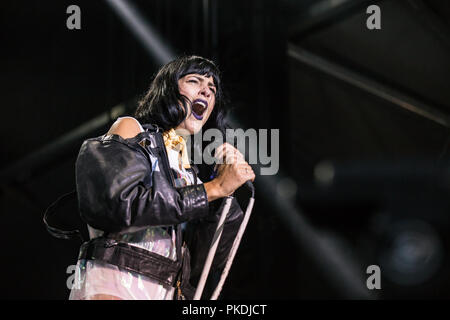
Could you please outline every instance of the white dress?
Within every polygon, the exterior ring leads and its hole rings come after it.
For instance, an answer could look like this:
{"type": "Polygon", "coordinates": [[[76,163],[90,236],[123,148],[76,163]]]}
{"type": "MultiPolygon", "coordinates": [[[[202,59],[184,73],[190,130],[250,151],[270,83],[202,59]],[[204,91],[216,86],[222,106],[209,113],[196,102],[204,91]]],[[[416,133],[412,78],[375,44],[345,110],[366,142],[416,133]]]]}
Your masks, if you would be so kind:
{"type": "MultiPolygon", "coordinates": [[[[82,259],[78,261],[75,271],[75,277],[73,286],[69,298],[71,300],[90,299],[94,296],[99,294],[108,295],[127,300],[173,300],[174,288],[163,285],[157,281],[136,273],[124,270],[116,266],[99,261],[89,260],[82,259]]],[[[109,234],[110,237],[153,252],[174,260],[176,259],[175,233],[174,228],[156,227],[137,228],[131,228],[119,235],[109,234]]],[[[168,156],[170,165],[176,175],[175,179],[176,187],[193,184],[194,178],[191,173],[183,168],[180,168],[178,151],[169,149],[168,156]]],[[[103,231],[94,229],[88,225],[89,233],[91,239],[102,235],[103,231]]],[[[144,130],[140,124],[141,132],[144,130]]],[[[199,179],[197,183],[202,183],[199,179]]]]}

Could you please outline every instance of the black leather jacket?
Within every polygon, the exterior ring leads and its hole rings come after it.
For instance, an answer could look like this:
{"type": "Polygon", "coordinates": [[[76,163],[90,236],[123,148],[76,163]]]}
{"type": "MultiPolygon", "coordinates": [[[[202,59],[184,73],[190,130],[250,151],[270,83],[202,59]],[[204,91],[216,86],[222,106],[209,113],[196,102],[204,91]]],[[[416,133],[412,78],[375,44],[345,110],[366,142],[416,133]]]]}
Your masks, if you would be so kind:
{"type": "MultiPolygon", "coordinates": [[[[76,163],[76,183],[80,213],[83,220],[92,227],[110,233],[125,232],[132,227],[165,226],[176,226],[186,221],[187,223],[183,239],[190,253],[190,282],[194,287],[198,281],[225,201],[222,199],[209,203],[203,183],[179,188],[174,187],[174,177],[170,168],[161,132],[152,125],[143,125],[146,131],[130,139],[124,139],[117,135],[106,135],[86,140],[82,145],[76,163]]],[[[231,208],[227,216],[222,235],[212,267],[212,273],[220,273],[225,264],[226,259],[243,217],[243,213],[235,198],[233,200],[231,208]]],[[[209,293],[207,289],[214,286],[209,279],[204,293],[209,293]]]]}

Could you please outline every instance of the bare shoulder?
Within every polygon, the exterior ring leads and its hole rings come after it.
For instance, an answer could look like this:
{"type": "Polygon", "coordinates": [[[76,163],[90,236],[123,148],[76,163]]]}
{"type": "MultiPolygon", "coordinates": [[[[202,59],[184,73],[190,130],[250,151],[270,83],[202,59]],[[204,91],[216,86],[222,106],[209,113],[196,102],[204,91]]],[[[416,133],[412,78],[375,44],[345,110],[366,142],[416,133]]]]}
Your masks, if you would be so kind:
{"type": "Polygon", "coordinates": [[[125,118],[120,118],[112,125],[107,134],[115,134],[119,135],[123,138],[126,139],[134,137],[141,132],[141,127],[138,121],[135,119],[131,117],[123,117],[125,118]]]}

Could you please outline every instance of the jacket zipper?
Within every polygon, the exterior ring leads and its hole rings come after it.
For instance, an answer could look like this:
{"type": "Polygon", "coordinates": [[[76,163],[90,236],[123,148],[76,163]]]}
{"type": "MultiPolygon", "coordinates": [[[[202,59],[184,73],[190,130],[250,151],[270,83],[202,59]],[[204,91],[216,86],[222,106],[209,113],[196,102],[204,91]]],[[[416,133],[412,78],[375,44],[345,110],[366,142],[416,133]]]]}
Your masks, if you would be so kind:
{"type": "Polygon", "coordinates": [[[172,186],[175,187],[175,180],[171,169],[168,160],[168,155],[165,146],[163,138],[161,134],[157,134],[159,141],[160,139],[160,144],[162,151],[163,155],[162,157],[164,167],[165,165],[166,172],[168,172],[171,180],[172,186]]]}

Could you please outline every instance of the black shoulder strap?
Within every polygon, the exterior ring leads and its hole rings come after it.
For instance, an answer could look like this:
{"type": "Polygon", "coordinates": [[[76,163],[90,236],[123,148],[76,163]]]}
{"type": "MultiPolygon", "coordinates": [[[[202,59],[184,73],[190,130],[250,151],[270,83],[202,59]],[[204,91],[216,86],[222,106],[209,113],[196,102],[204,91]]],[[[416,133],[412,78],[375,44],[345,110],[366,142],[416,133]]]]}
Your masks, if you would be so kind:
{"type": "Polygon", "coordinates": [[[160,128],[156,124],[144,123],[145,124],[141,124],[143,128],[147,131],[154,132],[160,132],[160,128]]]}
{"type": "Polygon", "coordinates": [[[68,200],[72,199],[77,196],[76,190],[74,190],[61,196],[47,208],[45,212],[43,217],[43,221],[46,227],[48,232],[53,236],[59,239],[71,240],[76,239],[81,239],[82,242],[85,242],[79,230],[64,230],[51,226],[48,221],[57,212],[57,208],[62,204],[66,203],[68,200]]]}

